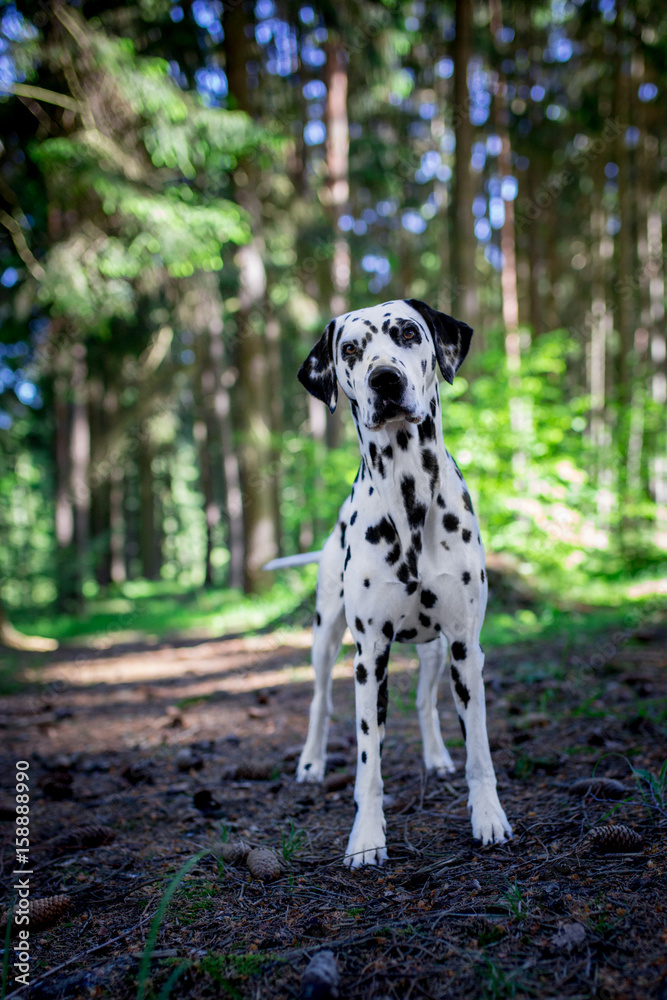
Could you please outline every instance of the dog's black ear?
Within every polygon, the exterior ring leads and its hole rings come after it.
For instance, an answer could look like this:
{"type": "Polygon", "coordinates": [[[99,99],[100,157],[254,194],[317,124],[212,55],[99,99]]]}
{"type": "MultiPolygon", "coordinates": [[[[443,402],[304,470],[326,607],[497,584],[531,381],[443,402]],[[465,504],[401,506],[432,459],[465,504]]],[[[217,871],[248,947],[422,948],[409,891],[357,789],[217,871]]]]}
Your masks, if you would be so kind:
{"type": "Polygon", "coordinates": [[[427,324],[433,337],[438,362],[443,376],[448,383],[452,384],[455,375],[466,356],[468,352],[473,332],[472,328],[463,321],[459,321],[446,314],[435,310],[420,300],[411,299],[405,301],[420,314],[427,324]]]}
{"type": "Polygon", "coordinates": [[[298,374],[298,379],[312,395],[324,402],[329,407],[331,414],[335,411],[337,403],[338,389],[334,360],[334,334],[336,321],[332,320],[300,368],[298,374]]]}

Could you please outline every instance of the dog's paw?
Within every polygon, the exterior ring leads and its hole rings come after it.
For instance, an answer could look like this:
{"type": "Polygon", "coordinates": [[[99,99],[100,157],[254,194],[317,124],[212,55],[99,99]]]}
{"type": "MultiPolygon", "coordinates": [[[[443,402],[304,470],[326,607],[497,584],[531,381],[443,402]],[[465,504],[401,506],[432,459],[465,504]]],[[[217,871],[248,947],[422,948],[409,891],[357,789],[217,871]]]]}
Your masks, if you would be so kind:
{"type": "Polygon", "coordinates": [[[440,779],[444,779],[456,771],[456,767],[445,749],[444,754],[424,759],[425,768],[428,774],[440,779]]]}
{"type": "Polygon", "coordinates": [[[302,783],[320,783],[324,780],[325,766],[325,761],[316,759],[302,754],[297,767],[296,778],[297,782],[302,783]]]}
{"type": "Polygon", "coordinates": [[[470,795],[468,806],[470,812],[474,839],[481,841],[483,845],[506,843],[512,836],[512,828],[499,802],[496,792],[492,789],[485,792],[481,791],[470,795]]]}
{"type": "Polygon", "coordinates": [[[383,823],[375,824],[360,824],[356,820],[349,839],[344,860],[344,864],[353,869],[366,865],[373,865],[380,866],[387,860],[386,839],[383,823]]]}

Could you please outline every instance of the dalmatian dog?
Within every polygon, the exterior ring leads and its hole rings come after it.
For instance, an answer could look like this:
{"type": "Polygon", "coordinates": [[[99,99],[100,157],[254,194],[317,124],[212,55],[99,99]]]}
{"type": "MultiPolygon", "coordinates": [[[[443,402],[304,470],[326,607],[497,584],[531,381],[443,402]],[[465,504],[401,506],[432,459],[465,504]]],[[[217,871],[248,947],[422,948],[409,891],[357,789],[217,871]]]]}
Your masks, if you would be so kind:
{"type": "Polygon", "coordinates": [[[382,864],[387,859],[381,760],[388,700],[388,661],[392,642],[416,643],[420,664],[417,704],[426,770],[442,777],[455,769],[442,738],[436,704],[438,684],[446,666],[449,647],[451,687],[466,746],[466,771],[473,836],[484,844],[504,843],[513,833],[499,801],[487,735],[483,675],[484,655],[479,640],[487,599],[484,552],[471,499],[460,471],[444,445],[437,367],[450,385],[466,355],[473,331],[469,326],[414,299],[392,301],[348,313],[331,321],[297,374],[305,388],[335,412],[339,386],[349,399],[361,449],[361,464],[350,495],[342,505],[336,525],[321,553],[274,561],[266,568],[320,559],[312,651],[315,680],[307,739],[296,769],[298,782],[321,782],[324,776],[328,725],[332,709],[331,672],[348,625],[357,647],[354,662],[357,746],[357,767],[354,794],[356,814],[344,861],[351,867],[382,864]]]}

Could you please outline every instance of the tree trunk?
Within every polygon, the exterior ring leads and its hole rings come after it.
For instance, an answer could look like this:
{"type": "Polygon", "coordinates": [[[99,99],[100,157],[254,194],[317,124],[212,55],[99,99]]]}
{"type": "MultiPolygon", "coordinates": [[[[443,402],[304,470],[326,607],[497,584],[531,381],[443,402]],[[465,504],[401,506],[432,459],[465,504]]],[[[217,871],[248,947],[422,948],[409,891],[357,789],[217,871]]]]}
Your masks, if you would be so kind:
{"type": "Polygon", "coordinates": [[[479,324],[479,312],[476,286],[474,218],[472,212],[475,182],[471,169],[471,155],[474,129],[470,119],[470,103],[467,78],[471,48],[473,4],[468,0],[456,0],[455,25],[456,34],[453,49],[454,75],[454,126],[456,134],[455,165],[455,178],[453,198],[454,223],[452,229],[453,240],[452,255],[455,268],[455,280],[460,305],[457,315],[474,328],[479,324]]]}
{"type": "MultiPolygon", "coordinates": [[[[253,235],[250,242],[238,251],[236,261],[239,272],[239,309],[236,315],[238,377],[236,399],[236,423],[241,439],[240,465],[245,544],[244,563],[244,590],[255,593],[271,584],[273,578],[262,570],[263,564],[277,555],[278,519],[271,461],[272,454],[270,396],[278,387],[269,385],[265,330],[266,304],[266,277],[264,265],[264,244],[261,238],[261,207],[256,192],[257,183],[256,168],[249,162],[241,162],[235,176],[237,201],[248,214],[253,235]]],[[[247,85],[246,63],[249,57],[246,29],[247,23],[243,7],[239,5],[224,12],[226,67],[230,93],[239,109],[252,114],[247,85]]]]}
{"type": "Polygon", "coordinates": [[[103,435],[106,412],[104,404],[106,394],[101,378],[89,379],[89,419],[91,443],[91,465],[90,488],[91,498],[90,521],[91,551],[94,562],[94,574],[99,585],[104,588],[111,582],[110,503],[111,484],[108,475],[102,476],[98,474],[103,456],[100,446],[103,435]]]}
{"type": "Polygon", "coordinates": [[[74,512],[74,533],[76,556],[76,585],[77,599],[81,602],[83,598],[83,584],[87,575],[90,561],[89,546],[90,495],[89,476],[91,450],[90,427],[89,423],[86,349],[84,345],[76,344],[72,351],[74,362],[72,382],[73,397],[70,449],[71,488],[74,512]]]}
{"type": "MultiPolygon", "coordinates": [[[[621,546],[623,545],[628,525],[626,514],[628,507],[627,460],[629,445],[634,375],[633,355],[634,323],[637,308],[635,283],[627,280],[635,274],[633,219],[634,209],[630,154],[625,142],[625,130],[621,130],[616,141],[615,159],[618,167],[618,212],[620,227],[614,241],[615,251],[615,278],[613,290],[615,326],[619,338],[614,364],[616,417],[615,436],[616,440],[618,483],[618,502],[622,515],[619,522],[621,546]]],[[[626,55],[621,53],[628,43],[619,12],[617,19],[617,43],[614,88],[614,113],[616,120],[624,123],[631,120],[630,95],[630,76],[626,66],[626,55]]]]}
{"type": "Polygon", "coordinates": [[[156,521],[156,506],[152,462],[154,451],[146,423],[139,434],[139,445],[137,454],[139,485],[139,553],[142,576],[148,580],[157,580],[160,574],[161,549],[156,521]]]}
{"type": "MultiPolygon", "coordinates": [[[[510,389],[509,407],[511,427],[515,442],[513,457],[513,467],[516,491],[520,493],[526,489],[526,446],[530,428],[531,418],[528,401],[522,392],[521,377],[521,344],[519,330],[519,316],[514,215],[514,202],[508,199],[504,204],[504,219],[501,230],[501,248],[502,258],[501,273],[502,307],[505,336],[505,347],[510,389]]],[[[496,129],[501,141],[501,150],[499,156],[499,174],[501,179],[512,175],[509,130],[509,110],[507,104],[507,84],[502,74],[498,74],[498,86],[495,101],[496,129]]],[[[489,0],[491,34],[495,39],[503,29],[501,0],[489,0]]]]}
{"type": "Polygon", "coordinates": [[[123,503],[124,499],[124,473],[122,464],[115,464],[111,471],[109,500],[110,554],[110,574],[112,582],[118,585],[124,583],[127,577],[125,545],[125,520],[123,503]]]}
{"type": "MultiPolygon", "coordinates": [[[[339,220],[349,209],[349,129],[347,105],[348,85],[348,62],[347,51],[341,39],[330,31],[326,46],[325,81],[327,92],[325,119],[327,128],[326,149],[327,178],[326,195],[333,235],[333,254],[331,264],[331,291],[329,311],[332,318],[348,311],[350,302],[351,258],[349,242],[339,227],[339,220]]],[[[325,410],[326,428],[326,440],[329,447],[339,446],[343,430],[342,418],[343,408],[339,407],[333,414],[325,410]]]]}

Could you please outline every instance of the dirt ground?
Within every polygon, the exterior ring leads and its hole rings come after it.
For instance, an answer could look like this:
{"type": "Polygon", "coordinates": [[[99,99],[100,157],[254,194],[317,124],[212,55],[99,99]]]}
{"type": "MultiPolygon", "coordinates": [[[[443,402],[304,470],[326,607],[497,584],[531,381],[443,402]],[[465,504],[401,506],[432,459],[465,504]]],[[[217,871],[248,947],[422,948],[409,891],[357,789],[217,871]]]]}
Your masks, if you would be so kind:
{"type": "MultiPolygon", "coordinates": [[[[487,650],[486,675],[489,729],[501,800],[515,831],[511,844],[486,849],[473,842],[466,807],[463,747],[446,684],[442,693],[442,728],[458,770],[447,782],[425,777],[414,705],[417,667],[409,646],[392,659],[387,737],[383,756],[389,860],[384,868],[349,871],[340,863],[353,817],[352,785],[355,767],[351,649],[347,647],[336,669],[328,773],[324,787],[297,786],[293,777],[298,749],[305,736],[310,692],[309,633],[80,651],[63,649],[40,668],[41,688],[1,700],[2,760],[0,802],[3,897],[8,906],[14,869],[14,778],[17,759],[30,762],[31,900],[60,897],[32,910],[30,987],[16,988],[11,953],[7,996],[47,999],[84,997],[292,998],[300,995],[303,973],[312,957],[325,948],[333,951],[340,977],[339,996],[352,998],[515,997],[667,1000],[667,808],[659,776],[667,755],[665,732],[667,619],[655,617],[637,631],[588,636],[584,646],[572,638],[487,650]],[[221,861],[221,844],[242,840],[247,848],[270,847],[281,860],[276,879],[253,877],[240,850],[236,863],[221,861]],[[605,838],[589,832],[609,823],[615,827],[605,838]],[[585,789],[574,782],[591,777],[606,779],[585,789]],[[642,769],[655,775],[654,784],[636,774],[642,769]],[[190,858],[190,868],[167,888],[190,858]]],[[[329,997],[324,986],[302,995],[329,997]]]]}

